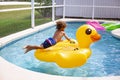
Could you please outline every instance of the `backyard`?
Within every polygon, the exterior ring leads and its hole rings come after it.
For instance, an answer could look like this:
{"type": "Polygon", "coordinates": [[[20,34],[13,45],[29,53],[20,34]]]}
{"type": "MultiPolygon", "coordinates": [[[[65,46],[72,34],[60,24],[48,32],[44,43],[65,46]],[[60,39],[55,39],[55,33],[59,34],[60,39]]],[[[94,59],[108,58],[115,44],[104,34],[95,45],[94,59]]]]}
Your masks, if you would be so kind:
{"type": "Polygon", "coordinates": [[[46,80],[120,80],[120,65],[119,67],[120,61],[120,0],[0,0],[0,65],[0,80],[22,80],[23,77],[26,80],[41,80],[39,79],[46,80]],[[58,21],[63,21],[60,25],[58,21]],[[3,5],[2,2],[8,3],[3,5]],[[30,51],[26,54],[25,53],[26,51],[30,51]],[[50,38],[51,34],[54,36],[50,38]],[[25,5],[24,3],[20,1],[24,1],[25,5]],[[64,36],[63,32],[66,34],[64,36]],[[55,30],[55,36],[54,32],[55,30]],[[67,37],[68,34],[68,39],[67,37]]]}

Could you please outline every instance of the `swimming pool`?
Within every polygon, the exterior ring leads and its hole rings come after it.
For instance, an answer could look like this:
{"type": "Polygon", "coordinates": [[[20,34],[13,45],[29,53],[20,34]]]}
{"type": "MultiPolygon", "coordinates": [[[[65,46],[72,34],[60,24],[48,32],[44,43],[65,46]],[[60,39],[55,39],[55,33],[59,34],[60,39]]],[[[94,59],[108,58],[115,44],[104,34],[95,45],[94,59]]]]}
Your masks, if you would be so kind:
{"type": "MultiPolygon", "coordinates": [[[[98,32],[102,35],[102,39],[98,42],[94,43],[96,44],[91,45],[92,51],[93,52],[90,58],[89,58],[87,63],[81,67],[69,69],[64,69],[59,67],[54,63],[49,63],[37,60],[38,59],[34,58],[34,51],[32,51],[27,54],[23,54],[24,52],[22,48],[24,45],[29,44],[37,44],[37,45],[44,41],[44,40],[52,35],[53,35],[53,31],[55,31],[55,26],[51,26],[51,27],[44,30],[38,32],[29,36],[23,38],[10,43],[5,46],[1,48],[1,51],[0,56],[1,56],[10,62],[15,64],[21,67],[31,70],[39,72],[41,72],[49,74],[65,76],[70,76],[87,77],[92,77],[109,76],[119,76],[120,74],[120,66],[119,68],[120,60],[120,49],[119,44],[120,46],[120,40],[113,38],[109,32],[98,32]]],[[[81,22],[68,22],[67,24],[68,26],[66,30],[67,33],[70,37],[75,39],[75,32],[78,27],[83,24],[84,24],[84,22],[80,23],[81,22]]]]}

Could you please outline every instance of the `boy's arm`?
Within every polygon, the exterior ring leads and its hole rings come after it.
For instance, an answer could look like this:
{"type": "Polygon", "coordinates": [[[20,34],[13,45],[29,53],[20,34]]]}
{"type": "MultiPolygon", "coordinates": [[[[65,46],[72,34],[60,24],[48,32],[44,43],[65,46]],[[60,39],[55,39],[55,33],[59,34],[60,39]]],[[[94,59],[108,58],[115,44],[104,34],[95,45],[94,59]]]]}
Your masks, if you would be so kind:
{"type": "Polygon", "coordinates": [[[66,34],[67,33],[64,33],[64,37],[69,41],[71,42],[69,43],[74,43],[75,45],[75,41],[71,40],[66,34]]]}
{"type": "Polygon", "coordinates": [[[69,41],[70,41],[70,38],[65,34],[67,33],[64,33],[64,37],[69,41]]]}

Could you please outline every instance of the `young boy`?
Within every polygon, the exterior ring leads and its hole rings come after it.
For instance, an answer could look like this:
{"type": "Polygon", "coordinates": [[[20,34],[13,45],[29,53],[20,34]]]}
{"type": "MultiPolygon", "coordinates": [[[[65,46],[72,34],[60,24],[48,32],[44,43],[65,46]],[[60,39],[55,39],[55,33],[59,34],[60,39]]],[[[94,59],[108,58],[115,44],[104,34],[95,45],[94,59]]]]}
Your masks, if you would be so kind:
{"type": "Polygon", "coordinates": [[[69,39],[68,37],[64,31],[66,27],[66,23],[63,21],[59,21],[57,22],[56,23],[56,30],[52,38],[49,38],[44,41],[40,46],[32,45],[28,45],[24,48],[26,49],[25,52],[26,53],[31,50],[38,49],[42,49],[47,48],[54,45],[58,42],[62,41],[62,37],[64,37],[68,40],[70,41],[70,37],[69,39]]]}

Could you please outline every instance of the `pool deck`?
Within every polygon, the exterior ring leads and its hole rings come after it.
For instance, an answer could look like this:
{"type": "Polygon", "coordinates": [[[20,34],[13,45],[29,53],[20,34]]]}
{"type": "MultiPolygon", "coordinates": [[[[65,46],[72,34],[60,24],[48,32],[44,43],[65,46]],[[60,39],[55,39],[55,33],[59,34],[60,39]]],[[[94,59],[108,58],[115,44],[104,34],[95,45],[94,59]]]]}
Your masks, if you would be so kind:
{"type": "Polygon", "coordinates": [[[113,36],[119,39],[120,39],[120,28],[117,29],[113,30],[112,29],[111,33],[113,36]]]}
{"type": "MultiPolygon", "coordinates": [[[[41,73],[40,73],[28,70],[17,66],[7,61],[0,56],[0,80],[120,80],[120,76],[114,76],[98,77],[75,77],[59,76],[52,75],[41,73]]],[[[20,38],[24,36],[24,37],[29,34],[31,34],[38,31],[43,29],[49,26],[55,25],[55,22],[49,22],[49,23],[38,26],[34,28],[31,28],[23,31],[17,32],[19,33],[12,34],[8,36],[1,38],[0,39],[0,47],[1,47],[7,44],[8,43],[20,38]]],[[[68,21],[85,21],[87,20],[71,19],[63,19],[61,20],[68,21]]]]}

